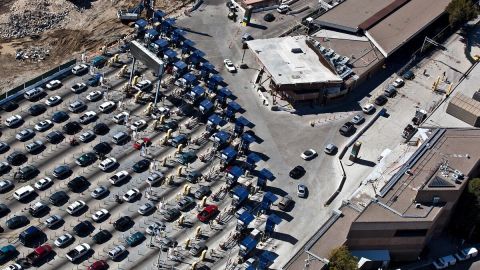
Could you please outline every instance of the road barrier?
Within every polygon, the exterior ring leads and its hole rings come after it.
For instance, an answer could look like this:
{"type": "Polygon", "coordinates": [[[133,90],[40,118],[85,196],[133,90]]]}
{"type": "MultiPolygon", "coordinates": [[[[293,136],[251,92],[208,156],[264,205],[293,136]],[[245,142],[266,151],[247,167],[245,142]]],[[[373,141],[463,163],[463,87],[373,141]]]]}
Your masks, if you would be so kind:
{"type": "Polygon", "coordinates": [[[67,76],[71,72],[71,68],[75,65],[77,61],[76,59],[73,59],[48,71],[26,82],[21,85],[14,88],[0,95],[0,106],[8,102],[13,101],[19,100],[23,99],[23,94],[27,91],[34,88],[39,86],[49,81],[54,79],[58,79],[67,76]]]}

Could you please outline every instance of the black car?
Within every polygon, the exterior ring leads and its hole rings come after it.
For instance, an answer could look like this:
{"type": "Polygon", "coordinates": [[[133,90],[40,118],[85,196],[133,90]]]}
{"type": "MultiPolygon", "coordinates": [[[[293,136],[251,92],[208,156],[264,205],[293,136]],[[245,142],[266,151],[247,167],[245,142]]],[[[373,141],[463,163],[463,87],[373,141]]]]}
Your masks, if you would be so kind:
{"type": "Polygon", "coordinates": [[[105,155],[109,153],[112,149],[112,147],[106,142],[101,142],[99,143],[93,147],[94,152],[98,155],[105,155]]]}
{"type": "Polygon", "coordinates": [[[401,76],[405,79],[409,80],[413,80],[415,76],[415,74],[410,70],[408,70],[401,76]]]}
{"type": "Polygon", "coordinates": [[[381,106],[385,104],[388,100],[388,99],[385,95],[382,95],[378,96],[375,100],[375,104],[381,106]]]}
{"type": "Polygon", "coordinates": [[[170,129],[172,130],[176,130],[178,126],[178,125],[177,121],[171,120],[166,122],[157,129],[161,130],[159,131],[166,132],[170,129]]]}
{"type": "Polygon", "coordinates": [[[50,209],[47,205],[43,203],[39,203],[39,205],[38,206],[34,205],[34,207],[29,208],[29,213],[34,217],[38,218],[43,216],[50,211],[50,209]]]}
{"type": "Polygon", "coordinates": [[[95,125],[93,129],[93,132],[98,135],[104,135],[108,133],[110,129],[109,128],[105,123],[99,123],[95,125]]]}
{"type": "Polygon", "coordinates": [[[346,122],[339,130],[340,134],[347,136],[351,134],[355,129],[354,124],[350,122],[346,122]]]}
{"type": "Polygon", "coordinates": [[[89,234],[95,229],[93,225],[90,221],[81,221],[81,222],[74,226],[73,230],[75,234],[81,237],[84,237],[89,234]]]}
{"type": "Polygon", "coordinates": [[[28,218],[26,216],[22,215],[18,215],[11,218],[6,221],[6,226],[10,229],[17,229],[26,226],[30,222],[28,218]]]}
{"type": "Polygon", "coordinates": [[[10,146],[6,143],[2,141],[0,141],[0,154],[2,154],[6,152],[10,149],[10,146]]]}
{"type": "Polygon", "coordinates": [[[205,196],[209,195],[211,191],[209,186],[204,186],[202,185],[195,191],[194,196],[197,199],[201,199],[205,196]]]}
{"type": "Polygon", "coordinates": [[[275,20],[275,16],[271,13],[268,13],[264,15],[263,19],[267,22],[271,22],[275,20]]]}
{"type": "Polygon", "coordinates": [[[10,155],[7,156],[7,162],[11,165],[17,166],[22,164],[23,163],[27,160],[27,157],[22,153],[17,151],[13,151],[10,155]]]}
{"type": "Polygon", "coordinates": [[[33,116],[37,116],[43,113],[47,110],[46,106],[43,104],[33,104],[28,110],[29,114],[33,116]]]}
{"type": "Polygon", "coordinates": [[[78,132],[82,129],[81,124],[76,121],[71,121],[64,125],[62,129],[66,134],[72,135],[78,132]]]}
{"type": "Polygon", "coordinates": [[[8,207],[8,206],[4,204],[0,204],[0,218],[4,217],[10,213],[11,211],[8,207]]]}
{"type": "Polygon", "coordinates": [[[8,102],[1,106],[1,108],[3,111],[9,112],[13,111],[19,107],[17,103],[12,102],[8,102]]]}
{"type": "Polygon", "coordinates": [[[302,177],[306,172],[306,170],[301,166],[299,165],[295,167],[290,171],[289,176],[295,179],[298,179],[302,177]]]}
{"type": "Polygon", "coordinates": [[[133,165],[133,171],[139,173],[146,171],[149,167],[150,165],[150,161],[146,159],[142,159],[133,165]]]}
{"type": "Polygon", "coordinates": [[[62,179],[66,177],[72,172],[70,167],[67,165],[60,165],[55,168],[53,172],[53,176],[57,178],[58,179],[62,179]]]}
{"type": "Polygon", "coordinates": [[[97,158],[96,154],[92,152],[88,152],[80,156],[76,161],[77,165],[81,166],[83,167],[91,164],[97,160],[97,158]]]}
{"type": "Polygon", "coordinates": [[[89,186],[90,184],[88,180],[83,176],[77,176],[68,182],[67,186],[71,191],[76,192],[85,188],[89,186]]]}
{"type": "Polygon", "coordinates": [[[101,230],[93,236],[92,240],[97,244],[102,244],[106,242],[112,238],[112,234],[107,230],[101,230]]]}
{"type": "Polygon", "coordinates": [[[22,167],[19,172],[17,177],[18,177],[23,180],[29,180],[37,176],[39,172],[39,171],[35,166],[29,165],[25,165],[27,166],[22,167]]]}
{"type": "Polygon", "coordinates": [[[47,141],[51,143],[55,144],[59,143],[65,138],[62,132],[58,131],[51,131],[46,137],[47,141]]]}
{"type": "Polygon", "coordinates": [[[56,192],[50,196],[49,201],[52,205],[56,206],[60,206],[67,202],[69,199],[69,197],[66,192],[62,191],[58,191],[56,192]]]}
{"type": "Polygon", "coordinates": [[[58,111],[54,113],[51,119],[53,122],[57,123],[61,123],[69,119],[69,115],[64,111],[58,111]]]}
{"type": "Polygon", "coordinates": [[[116,230],[121,231],[125,231],[130,228],[133,223],[133,220],[128,216],[123,216],[121,217],[115,221],[113,225],[116,230]]]}
{"type": "Polygon", "coordinates": [[[2,175],[9,172],[11,170],[11,166],[8,163],[4,162],[0,162],[0,174],[2,175]]]}

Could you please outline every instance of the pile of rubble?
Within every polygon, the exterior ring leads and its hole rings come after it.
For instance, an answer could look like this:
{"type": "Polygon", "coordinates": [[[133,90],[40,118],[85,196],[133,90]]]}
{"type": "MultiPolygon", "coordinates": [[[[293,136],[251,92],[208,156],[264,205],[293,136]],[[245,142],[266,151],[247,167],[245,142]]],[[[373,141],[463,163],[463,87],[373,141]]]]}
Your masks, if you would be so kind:
{"type": "Polygon", "coordinates": [[[19,49],[16,52],[15,58],[18,60],[22,60],[34,62],[39,62],[45,60],[50,54],[50,48],[48,47],[42,47],[36,46],[34,47],[19,49]]]}
{"type": "Polygon", "coordinates": [[[71,10],[75,9],[75,5],[67,1],[63,1],[59,4],[57,0],[36,0],[27,2],[19,1],[11,7],[11,11],[7,14],[8,18],[4,18],[0,24],[0,38],[8,39],[13,38],[20,38],[34,35],[38,35],[45,31],[53,28],[59,25],[67,16],[71,10]]]}

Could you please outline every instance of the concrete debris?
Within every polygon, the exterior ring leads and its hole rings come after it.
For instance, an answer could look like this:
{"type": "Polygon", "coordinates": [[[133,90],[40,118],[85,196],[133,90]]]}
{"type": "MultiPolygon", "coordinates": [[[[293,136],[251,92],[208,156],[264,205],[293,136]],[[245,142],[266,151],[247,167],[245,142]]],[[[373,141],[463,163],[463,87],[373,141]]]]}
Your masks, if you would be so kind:
{"type": "Polygon", "coordinates": [[[34,62],[39,62],[45,60],[50,54],[50,50],[52,50],[48,47],[40,47],[37,46],[28,48],[21,49],[17,49],[15,57],[17,60],[22,60],[34,62]]]}

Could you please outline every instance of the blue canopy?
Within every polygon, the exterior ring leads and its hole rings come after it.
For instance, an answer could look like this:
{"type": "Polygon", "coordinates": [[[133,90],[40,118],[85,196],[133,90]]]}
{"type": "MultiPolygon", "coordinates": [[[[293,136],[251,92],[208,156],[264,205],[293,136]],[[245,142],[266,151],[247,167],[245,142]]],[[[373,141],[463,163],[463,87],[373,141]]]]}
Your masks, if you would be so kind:
{"type": "Polygon", "coordinates": [[[237,151],[233,148],[230,146],[231,147],[226,147],[228,148],[223,149],[221,153],[229,158],[230,158],[234,157],[237,153],[237,151]]]}
{"type": "Polygon", "coordinates": [[[189,39],[185,39],[187,40],[183,41],[183,46],[193,47],[196,43],[193,41],[189,39]]]}
{"type": "Polygon", "coordinates": [[[189,72],[190,73],[185,73],[187,74],[183,75],[183,80],[184,78],[186,82],[191,83],[195,82],[197,80],[196,77],[196,76],[189,72]]]}
{"type": "Polygon", "coordinates": [[[176,24],[176,20],[173,18],[168,18],[164,20],[163,23],[168,26],[174,26],[176,24]]]}
{"type": "Polygon", "coordinates": [[[220,116],[216,114],[212,114],[208,119],[208,123],[209,122],[214,125],[216,126],[221,125],[224,121],[220,116]]]}
{"type": "Polygon", "coordinates": [[[170,49],[168,50],[164,53],[166,57],[167,56],[168,58],[172,58],[172,59],[176,57],[177,55],[178,54],[174,51],[170,49]]]}
{"type": "Polygon", "coordinates": [[[271,214],[270,216],[269,214],[268,220],[267,218],[268,222],[271,222],[277,225],[281,223],[282,219],[276,215],[275,214],[271,214]]]}
{"type": "Polygon", "coordinates": [[[247,211],[243,212],[239,217],[238,220],[242,221],[244,224],[248,224],[256,218],[252,215],[252,214],[247,211]]]}
{"type": "MultiPolygon", "coordinates": [[[[204,52],[198,49],[197,49],[192,53],[199,57],[202,57],[206,55],[204,52]]],[[[213,68],[214,70],[214,67],[212,64],[213,68]]],[[[212,65],[209,63],[208,63],[208,64],[212,65]]]]}
{"type": "Polygon", "coordinates": [[[279,255],[275,253],[267,250],[265,250],[260,254],[259,259],[260,261],[264,263],[273,263],[278,256],[279,255]]]}
{"type": "Polygon", "coordinates": [[[228,88],[224,87],[219,90],[218,95],[224,97],[228,97],[232,96],[232,93],[228,88]]]}
{"type": "Polygon", "coordinates": [[[163,39],[158,39],[160,40],[156,40],[154,43],[159,47],[163,49],[167,48],[169,44],[167,40],[163,39]]]}
{"type": "Polygon", "coordinates": [[[247,133],[243,133],[242,136],[241,135],[243,141],[248,143],[252,143],[255,142],[255,138],[251,135],[247,133]]]}
{"type": "Polygon", "coordinates": [[[214,82],[219,83],[223,81],[223,79],[220,75],[217,74],[213,75],[210,79],[210,81],[214,82]]]}
{"type": "Polygon", "coordinates": [[[249,163],[253,164],[257,163],[262,160],[260,156],[253,152],[251,153],[247,156],[247,163],[249,163]]]}
{"type": "Polygon", "coordinates": [[[204,64],[203,62],[202,68],[206,70],[212,71],[215,70],[215,66],[209,62],[205,62],[204,64]]]}
{"type": "Polygon", "coordinates": [[[214,137],[217,138],[218,138],[218,140],[222,142],[227,142],[230,138],[231,136],[232,135],[225,131],[217,131],[219,132],[215,133],[214,137]]]}
{"type": "Polygon", "coordinates": [[[267,200],[272,203],[273,203],[278,200],[278,197],[274,194],[271,192],[269,191],[264,194],[264,198],[263,201],[267,200]]]}
{"type": "Polygon", "coordinates": [[[241,125],[251,127],[252,123],[247,119],[243,116],[241,116],[236,119],[236,123],[237,123],[241,125]]]}
{"type": "Polygon", "coordinates": [[[178,28],[174,30],[173,33],[175,35],[179,36],[183,36],[187,33],[183,30],[178,28]]]}
{"type": "Polygon", "coordinates": [[[213,103],[210,100],[206,99],[202,101],[199,106],[200,106],[200,107],[204,112],[207,111],[208,111],[214,107],[213,103]]]}
{"type": "Polygon", "coordinates": [[[241,107],[237,102],[233,101],[232,101],[228,103],[228,107],[232,110],[234,111],[238,111],[242,108],[241,107]]]}
{"type": "Polygon", "coordinates": [[[187,64],[184,62],[180,60],[180,61],[175,62],[174,65],[177,69],[182,70],[187,68],[187,64]]]}
{"type": "Polygon", "coordinates": [[[158,31],[157,31],[154,29],[150,29],[146,31],[146,35],[147,35],[151,37],[155,37],[159,35],[158,31]]]}
{"type": "Polygon", "coordinates": [[[244,174],[244,170],[240,167],[236,166],[233,166],[230,170],[228,174],[232,175],[235,178],[237,178],[244,174]]]}
{"type": "Polygon", "coordinates": [[[162,18],[166,16],[166,13],[161,10],[156,10],[154,13],[154,18],[162,18]]]}
{"type": "Polygon", "coordinates": [[[258,242],[253,237],[249,235],[241,241],[241,245],[245,247],[250,251],[251,250],[256,246],[258,242]]]}
{"type": "Polygon", "coordinates": [[[198,85],[194,87],[191,91],[194,95],[194,97],[198,97],[203,95],[205,92],[205,90],[200,86],[198,85]]]}
{"type": "Polygon", "coordinates": [[[271,181],[275,179],[275,177],[272,172],[265,168],[263,169],[259,172],[259,173],[261,177],[267,179],[271,181]]]}
{"type": "Polygon", "coordinates": [[[147,21],[143,19],[140,19],[135,22],[135,26],[139,28],[145,28],[148,24],[148,22],[147,21]]]}

